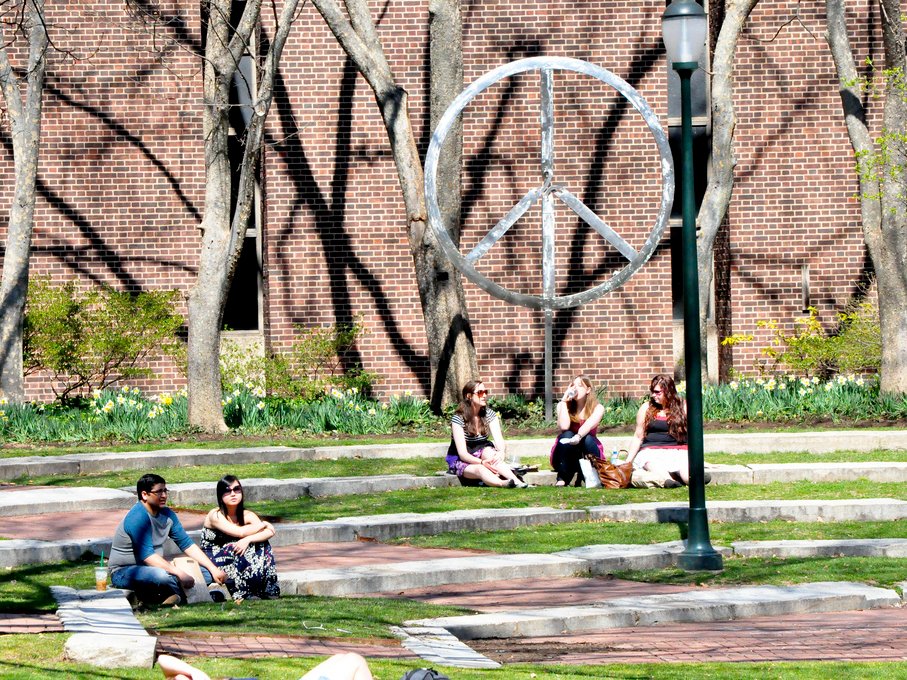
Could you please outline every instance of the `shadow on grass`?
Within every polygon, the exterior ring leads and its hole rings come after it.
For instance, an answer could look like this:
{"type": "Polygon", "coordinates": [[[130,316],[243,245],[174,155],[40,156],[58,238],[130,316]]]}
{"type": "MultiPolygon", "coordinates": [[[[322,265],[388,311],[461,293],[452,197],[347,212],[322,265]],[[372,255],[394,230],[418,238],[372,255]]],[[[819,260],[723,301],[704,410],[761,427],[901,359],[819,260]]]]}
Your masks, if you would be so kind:
{"type": "Polygon", "coordinates": [[[93,569],[96,563],[96,558],[84,558],[80,561],[26,566],[3,571],[0,577],[0,612],[24,613],[45,612],[56,612],[56,603],[50,591],[50,587],[56,585],[82,589],[94,587],[93,569]]]}

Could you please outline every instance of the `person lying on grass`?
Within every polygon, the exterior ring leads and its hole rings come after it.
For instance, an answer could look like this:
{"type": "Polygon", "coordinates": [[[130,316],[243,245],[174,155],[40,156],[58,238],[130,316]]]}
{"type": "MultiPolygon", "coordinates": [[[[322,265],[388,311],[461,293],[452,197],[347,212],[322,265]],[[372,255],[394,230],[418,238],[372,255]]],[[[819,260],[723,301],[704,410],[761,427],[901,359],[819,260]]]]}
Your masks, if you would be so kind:
{"type": "MultiPolygon", "coordinates": [[[[305,674],[300,680],[372,680],[373,678],[366,661],[362,656],[354,653],[342,653],[333,656],[322,662],[305,674]]],[[[212,680],[209,676],[202,671],[175,657],[168,655],[160,655],[157,659],[157,664],[168,680],[212,680]]]]}

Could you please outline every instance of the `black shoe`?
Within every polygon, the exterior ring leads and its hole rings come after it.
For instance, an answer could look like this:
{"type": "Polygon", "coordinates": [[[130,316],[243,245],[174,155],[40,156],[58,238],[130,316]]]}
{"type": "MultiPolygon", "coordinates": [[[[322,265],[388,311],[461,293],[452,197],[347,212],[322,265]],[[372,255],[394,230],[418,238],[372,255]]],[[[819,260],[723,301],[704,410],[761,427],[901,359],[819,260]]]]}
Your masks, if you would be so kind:
{"type": "Polygon", "coordinates": [[[507,488],[514,488],[516,487],[516,483],[515,480],[512,479],[508,481],[507,488]]]}
{"type": "Polygon", "coordinates": [[[704,483],[705,485],[709,484],[712,478],[711,474],[708,472],[704,472],[704,483]]]}

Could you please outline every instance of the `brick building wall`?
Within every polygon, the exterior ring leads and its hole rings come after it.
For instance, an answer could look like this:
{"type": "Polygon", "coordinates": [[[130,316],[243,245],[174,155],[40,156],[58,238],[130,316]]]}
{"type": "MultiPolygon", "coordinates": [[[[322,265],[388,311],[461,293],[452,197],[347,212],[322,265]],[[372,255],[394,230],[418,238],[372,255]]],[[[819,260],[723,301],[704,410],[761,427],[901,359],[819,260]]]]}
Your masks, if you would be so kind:
{"type": "MultiPolygon", "coordinates": [[[[804,6],[783,2],[757,5],[738,54],[738,84],[735,103],[738,112],[737,165],[734,195],[727,221],[729,288],[724,292],[730,312],[730,333],[754,333],[756,341],[735,351],[731,364],[737,371],[750,372],[759,358],[757,348],[769,344],[769,331],[755,327],[758,320],[777,319],[789,331],[795,319],[807,317],[802,301],[804,266],[807,270],[808,303],[817,308],[827,328],[834,328],[835,314],[859,294],[867,279],[869,263],[860,227],[859,192],[851,148],[844,125],[833,62],[824,35],[824,8],[820,3],[804,6]],[[799,21],[790,21],[798,11],[799,21]]],[[[858,64],[868,55],[880,56],[881,42],[864,32],[853,37],[858,64]]],[[[868,2],[854,11],[870,12],[868,2]]]]}
{"type": "MultiPolygon", "coordinates": [[[[381,375],[380,394],[427,390],[427,350],[396,171],[371,90],[352,68],[314,8],[306,4],[287,46],[271,114],[263,173],[263,262],[265,277],[265,340],[274,351],[290,346],[295,324],[316,325],[362,319],[369,333],[357,350],[366,370],[381,375]]],[[[84,2],[61,8],[54,22],[67,21],[67,38],[92,58],[73,62],[54,56],[46,101],[33,271],[60,280],[75,277],[127,289],[190,288],[195,274],[204,193],[200,61],[187,50],[172,48],[161,59],[150,36],[135,29],[118,5],[84,2]]],[[[738,71],[738,174],[724,237],[727,271],[718,289],[725,309],[722,332],[754,332],[759,318],[776,318],[789,325],[800,312],[802,265],[809,264],[811,297],[829,324],[863,275],[864,256],[851,160],[818,7],[801,8],[801,24],[790,24],[771,43],[765,42],[797,9],[795,1],[758,7],[741,50],[738,71]]],[[[463,2],[466,81],[517,58],[546,54],[589,60],[632,83],[667,124],[667,75],[660,35],[661,2],[545,2],[463,2]]],[[[656,150],[642,120],[619,96],[585,76],[556,72],[555,177],[638,249],[655,222],[661,188],[656,150]]],[[[667,237],[651,261],[623,287],[586,306],[555,314],[556,386],[582,371],[617,393],[640,393],[654,371],[673,371],[671,259],[667,237]]],[[[539,180],[538,75],[526,74],[488,89],[464,112],[464,221],[461,251],[466,252],[539,180]]],[[[544,315],[499,301],[467,281],[466,290],[482,376],[494,392],[540,392],[542,385],[544,315]]],[[[410,96],[410,110],[422,148],[427,147],[427,14],[423,3],[394,0],[383,5],[379,29],[392,69],[410,96]]],[[[610,277],[623,262],[601,238],[562,207],[557,210],[558,294],[586,289],[610,277]]],[[[512,291],[540,293],[540,217],[537,205],[480,261],[483,273],[512,291]]],[[[165,29],[191,47],[200,42],[198,3],[174,0],[160,3],[177,21],[165,29]]],[[[159,391],[184,384],[174,365],[158,363],[159,377],[144,386],[159,391]]],[[[5,205],[11,197],[12,164],[8,149],[0,195],[5,205]]],[[[740,371],[752,364],[752,350],[740,349],[729,360],[740,371]]],[[[28,383],[31,395],[46,396],[48,387],[36,378],[28,383]]]]}

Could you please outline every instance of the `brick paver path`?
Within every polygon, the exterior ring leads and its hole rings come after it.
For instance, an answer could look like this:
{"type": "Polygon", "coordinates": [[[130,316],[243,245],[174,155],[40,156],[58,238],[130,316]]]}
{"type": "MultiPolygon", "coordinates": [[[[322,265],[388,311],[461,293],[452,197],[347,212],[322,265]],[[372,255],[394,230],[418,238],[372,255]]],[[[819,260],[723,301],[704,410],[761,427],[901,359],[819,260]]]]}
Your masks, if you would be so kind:
{"type": "Polygon", "coordinates": [[[808,614],[782,617],[768,617],[717,623],[672,624],[645,628],[624,628],[592,633],[541,638],[477,641],[468,643],[477,651],[502,663],[512,663],[528,661],[565,664],[649,663],[668,662],[882,661],[907,661],[907,612],[902,608],[868,611],[808,614]]]}
{"type": "Polygon", "coordinates": [[[334,638],[314,638],[291,636],[266,636],[254,634],[240,635],[205,634],[167,634],[158,635],[158,653],[167,653],[176,655],[241,658],[256,658],[272,656],[287,657],[329,656],[338,653],[355,652],[367,658],[402,659],[419,659],[416,655],[404,648],[396,640],[371,640],[367,642],[334,638]]]}
{"type": "Polygon", "coordinates": [[[30,633],[63,632],[64,628],[56,614],[32,614],[0,613],[0,634],[23,634],[30,633]]]}

